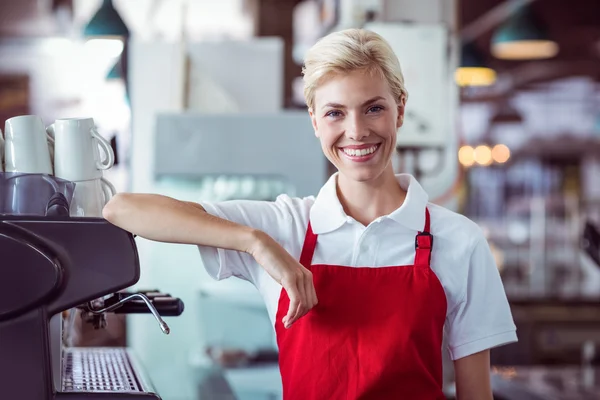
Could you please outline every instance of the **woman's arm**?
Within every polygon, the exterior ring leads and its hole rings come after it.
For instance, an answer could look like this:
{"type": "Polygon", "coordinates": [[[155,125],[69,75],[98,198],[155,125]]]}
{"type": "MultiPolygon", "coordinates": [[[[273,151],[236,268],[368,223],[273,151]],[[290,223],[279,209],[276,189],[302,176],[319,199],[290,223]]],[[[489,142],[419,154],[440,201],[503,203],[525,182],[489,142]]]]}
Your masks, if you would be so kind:
{"type": "Polygon", "coordinates": [[[119,193],[110,200],[103,209],[103,217],[114,225],[146,239],[163,242],[200,245],[240,251],[249,253],[259,238],[259,233],[250,227],[238,224],[216,217],[205,212],[201,205],[177,200],[166,196],[150,194],[119,193]]]}
{"type": "Polygon", "coordinates": [[[120,193],[114,196],[103,209],[103,217],[116,226],[146,239],[163,242],[199,245],[245,252],[253,256],[257,263],[274,279],[284,287],[290,298],[290,306],[287,314],[282,323],[288,327],[317,304],[317,300],[311,272],[306,269],[270,236],[259,230],[214,216],[206,212],[202,206],[195,203],[180,201],[166,196],[151,194],[120,193]]]}
{"type": "Polygon", "coordinates": [[[490,350],[485,350],[457,360],[454,362],[457,397],[458,400],[493,400],[490,379],[490,350]]]}

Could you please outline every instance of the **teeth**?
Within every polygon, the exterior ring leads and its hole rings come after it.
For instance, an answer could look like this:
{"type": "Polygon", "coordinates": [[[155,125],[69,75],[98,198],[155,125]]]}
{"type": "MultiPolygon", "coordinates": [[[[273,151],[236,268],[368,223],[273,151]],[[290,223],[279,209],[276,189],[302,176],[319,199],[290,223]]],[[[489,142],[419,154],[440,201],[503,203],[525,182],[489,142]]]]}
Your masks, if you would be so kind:
{"type": "Polygon", "coordinates": [[[352,156],[365,156],[371,154],[377,149],[377,145],[376,145],[369,148],[363,149],[350,149],[344,148],[343,150],[347,155],[352,156]]]}

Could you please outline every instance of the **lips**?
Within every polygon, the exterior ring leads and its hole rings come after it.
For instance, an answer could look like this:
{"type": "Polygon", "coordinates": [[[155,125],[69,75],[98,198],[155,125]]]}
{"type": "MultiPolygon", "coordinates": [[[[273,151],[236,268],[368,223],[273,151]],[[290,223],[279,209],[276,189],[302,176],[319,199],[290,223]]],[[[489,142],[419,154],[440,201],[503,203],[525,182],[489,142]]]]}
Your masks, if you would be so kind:
{"type": "Polygon", "coordinates": [[[372,144],[362,145],[356,146],[356,145],[341,147],[340,150],[347,159],[354,161],[363,162],[373,158],[380,146],[380,142],[376,144],[372,144]]]}
{"type": "Polygon", "coordinates": [[[362,147],[356,148],[346,147],[342,148],[342,151],[346,154],[350,156],[366,156],[375,152],[380,144],[376,144],[368,147],[362,147]]]}

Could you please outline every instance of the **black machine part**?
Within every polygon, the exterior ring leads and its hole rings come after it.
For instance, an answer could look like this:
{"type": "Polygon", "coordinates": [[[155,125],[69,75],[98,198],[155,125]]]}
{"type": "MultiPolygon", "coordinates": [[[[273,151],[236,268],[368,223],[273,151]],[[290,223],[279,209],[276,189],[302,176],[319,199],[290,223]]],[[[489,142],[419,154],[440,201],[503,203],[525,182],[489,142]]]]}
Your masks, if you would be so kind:
{"type": "MultiPolygon", "coordinates": [[[[132,235],[100,218],[74,218],[62,216],[64,205],[60,198],[47,208],[54,209],[55,216],[22,216],[0,215],[0,310],[0,398],[26,400],[85,399],[89,400],[160,399],[156,394],[140,392],[134,393],[106,392],[61,392],[61,388],[54,388],[50,353],[49,322],[51,317],[64,311],[120,291],[133,285],[139,280],[140,269],[136,245],[132,235]]],[[[177,308],[183,312],[183,305],[171,306],[170,310],[177,308]]]]}

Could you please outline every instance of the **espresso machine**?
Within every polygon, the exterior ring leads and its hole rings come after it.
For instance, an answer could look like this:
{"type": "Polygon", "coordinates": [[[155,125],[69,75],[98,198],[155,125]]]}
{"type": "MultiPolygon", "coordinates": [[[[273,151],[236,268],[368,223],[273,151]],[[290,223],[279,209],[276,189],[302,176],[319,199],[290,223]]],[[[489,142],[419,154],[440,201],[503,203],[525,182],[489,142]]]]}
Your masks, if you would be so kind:
{"type": "MultiPolygon", "coordinates": [[[[169,334],[169,328],[162,317],[180,315],[184,308],[181,300],[157,291],[132,292],[124,291],[140,279],[140,265],[134,236],[101,218],[69,217],[69,202],[63,191],[58,190],[45,200],[45,212],[11,214],[3,211],[0,203],[0,400],[91,400],[160,399],[136,358],[128,348],[89,347],[70,347],[63,341],[68,319],[62,317],[70,310],[78,310],[78,315],[97,329],[104,328],[106,313],[151,313],[164,333],[169,334]]],[[[29,188],[47,184],[48,176],[39,175],[28,182],[29,188]]]]}

